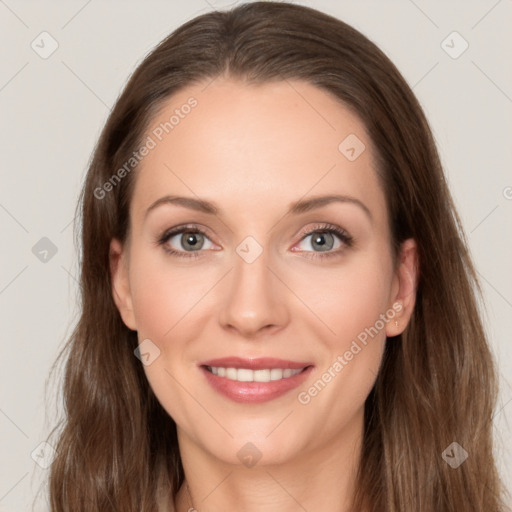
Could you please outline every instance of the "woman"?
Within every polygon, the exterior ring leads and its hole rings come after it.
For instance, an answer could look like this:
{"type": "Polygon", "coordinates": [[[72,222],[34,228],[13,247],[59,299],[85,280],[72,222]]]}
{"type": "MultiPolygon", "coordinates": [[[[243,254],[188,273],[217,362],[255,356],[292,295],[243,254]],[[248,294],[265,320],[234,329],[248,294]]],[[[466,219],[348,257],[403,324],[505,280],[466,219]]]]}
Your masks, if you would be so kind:
{"type": "Polygon", "coordinates": [[[82,242],[82,315],[67,347],[65,383],[66,420],[58,438],[50,476],[50,500],[53,511],[320,510],[341,511],[503,511],[501,486],[492,453],[492,418],[496,397],[496,374],[475,301],[476,276],[427,121],[413,93],[390,60],[364,36],[341,21],[310,8],[277,2],[254,2],[229,11],[204,14],[181,26],[144,59],[129,81],[113,109],[96,148],[81,196],[82,242]]]}

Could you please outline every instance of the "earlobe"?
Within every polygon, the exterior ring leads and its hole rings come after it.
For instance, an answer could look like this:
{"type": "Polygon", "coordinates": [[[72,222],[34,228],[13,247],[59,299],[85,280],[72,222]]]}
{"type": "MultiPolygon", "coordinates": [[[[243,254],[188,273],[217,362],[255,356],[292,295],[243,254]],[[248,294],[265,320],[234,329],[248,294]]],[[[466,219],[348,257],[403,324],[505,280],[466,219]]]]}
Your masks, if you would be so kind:
{"type": "Polygon", "coordinates": [[[387,324],[386,333],[388,337],[396,336],[400,334],[404,331],[408,324],[412,315],[416,301],[416,292],[419,275],[419,258],[417,249],[417,245],[414,239],[408,239],[402,243],[399,257],[400,262],[396,271],[395,282],[398,284],[395,286],[396,291],[392,300],[392,305],[393,309],[396,313],[392,321],[387,324]]]}
{"type": "Polygon", "coordinates": [[[113,299],[124,323],[130,330],[137,330],[136,325],[133,308],[125,250],[122,243],[117,239],[112,239],[110,246],[109,255],[110,272],[112,285],[112,291],[113,299]]]}

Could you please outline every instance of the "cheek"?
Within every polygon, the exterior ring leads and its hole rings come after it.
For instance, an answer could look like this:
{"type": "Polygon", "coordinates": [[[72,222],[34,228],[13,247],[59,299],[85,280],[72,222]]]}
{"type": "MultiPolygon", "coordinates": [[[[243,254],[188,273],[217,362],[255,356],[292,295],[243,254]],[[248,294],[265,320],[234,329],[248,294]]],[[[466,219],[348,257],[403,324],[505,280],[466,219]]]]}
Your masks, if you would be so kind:
{"type": "MultiPolygon", "coordinates": [[[[325,334],[329,344],[340,350],[348,343],[366,329],[374,326],[380,315],[385,313],[389,307],[389,298],[391,278],[391,263],[384,258],[379,258],[367,253],[367,255],[358,255],[357,261],[349,261],[344,265],[305,272],[296,272],[294,288],[304,303],[316,315],[309,317],[320,321],[319,326],[325,334]]],[[[382,327],[379,322],[378,327],[382,327]]]]}
{"type": "Polygon", "coordinates": [[[149,338],[153,340],[157,343],[173,325],[176,321],[174,318],[177,304],[173,304],[173,297],[179,297],[168,286],[165,279],[160,275],[150,269],[142,271],[135,281],[132,290],[132,296],[134,312],[139,333],[139,337],[149,338]]]}
{"type": "MultiPolygon", "coordinates": [[[[314,402],[319,411],[328,411],[332,421],[331,427],[334,428],[340,418],[350,418],[363,404],[372,388],[381,363],[386,337],[384,317],[391,321],[389,310],[389,297],[392,278],[392,267],[391,258],[377,256],[377,252],[363,254],[359,253],[355,259],[336,269],[315,273],[315,294],[310,287],[308,299],[313,310],[328,328],[320,340],[324,349],[317,372],[311,383],[314,389],[310,388],[304,389],[301,404],[314,402]]],[[[308,279],[304,278],[300,288],[306,293],[308,279]]]]}
{"type": "Polygon", "coordinates": [[[384,318],[391,322],[389,298],[392,275],[392,267],[391,258],[377,256],[377,252],[365,254],[359,254],[357,260],[335,271],[328,272],[324,276],[318,275],[315,281],[318,290],[323,290],[323,294],[316,304],[319,315],[334,333],[323,337],[328,352],[310,388],[304,390],[299,403],[304,404],[314,403],[315,411],[329,411],[330,422],[326,423],[326,428],[336,429],[340,418],[350,419],[362,406],[373,386],[381,362],[386,339],[384,318]]]}
{"type": "Polygon", "coordinates": [[[145,253],[141,252],[140,254],[134,254],[132,259],[130,280],[134,312],[140,336],[156,340],[157,343],[162,342],[172,331],[176,325],[186,317],[202,297],[206,295],[211,285],[203,273],[177,266],[165,261],[165,256],[145,253]]]}
{"type": "Polygon", "coordinates": [[[322,301],[317,303],[319,315],[335,334],[329,333],[322,337],[324,349],[317,370],[306,386],[300,389],[297,398],[300,408],[300,418],[309,437],[314,438],[321,433],[324,438],[333,436],[351,425],[359,418],[365,402],[375,382],[381,362],[386,340],[385,330],[379,316],[386,312],[388,294],[389,290],[378,265],[369,265],[360,271],[352,267],[351,272],[341,272],[319,281],[325,291],[322,301]],[[321,427],[317,422],[307,418],[321,418],[321,427]]]}
{"type": "Polygon", "coordinates": [[[173,419],[179,423],[186,423],[187,419],[195,411],[190,406],[190,399],[179,384],[187,381],[187,372],[190,362],[186,360],[186,346],[191,338],[193,339],[198,328],[194,316],[200,305],[200,300],[211,286],[203,274],[187,271],[183,267],[173,266],[153,253],[132,253],[130,278],[133,306],[137,325],[139,343],[148,338],[157,347],[150,350],[153,361],[143,367],[149,383],[159,402],[173,419]]]}

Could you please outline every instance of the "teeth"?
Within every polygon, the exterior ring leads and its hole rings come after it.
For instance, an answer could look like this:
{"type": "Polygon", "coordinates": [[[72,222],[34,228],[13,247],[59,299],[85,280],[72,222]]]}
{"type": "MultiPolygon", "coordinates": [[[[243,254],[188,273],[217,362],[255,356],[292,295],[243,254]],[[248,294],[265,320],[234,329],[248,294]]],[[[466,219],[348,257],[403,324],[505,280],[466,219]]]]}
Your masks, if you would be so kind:
{"type": "Polygon", "coordinates": [[[281,369],[277,368],[254,370],[242,368],[238,369],[234,368],[214,367],[207,367],[214,375],[216,375],[241,382],[268,382],[291,377],[299,373],[304,369],[281,369]]]}
{"type": "Polygon", "coordinates": [[[270,380],[279,380],[283,378],[283,374],[284,370],[280,369],[271,369],[270,372],[270,380]]]}
{"type": "Polygon", "coordinates": [[[237,369],[233,368],[226,368],[226,373],[225,377],[231,380],[238,380],[237,377],[237,369]]]}

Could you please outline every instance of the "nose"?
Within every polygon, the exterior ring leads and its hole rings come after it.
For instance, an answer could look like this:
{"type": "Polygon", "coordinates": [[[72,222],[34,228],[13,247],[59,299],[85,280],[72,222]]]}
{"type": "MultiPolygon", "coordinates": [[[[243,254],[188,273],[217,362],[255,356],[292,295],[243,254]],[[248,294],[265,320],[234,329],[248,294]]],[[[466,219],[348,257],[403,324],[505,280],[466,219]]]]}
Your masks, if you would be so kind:
{"type": "Polygon", "coordinates": [[[276,331],[285,327],[289,320],[289,312],[287,307],[286,296],[287,290],[282,281],[276,277],[275,271],[269,267],[269,262],[264,251],[255,261],[249,263],[235,253],[234,262],[234,267],[228,275],[222,292],[223,298],[219,321],[224,329],[235,331],[241,336],[251,338],[257,337],[260,333],[268,335],[271,331],[276,331]]]}

